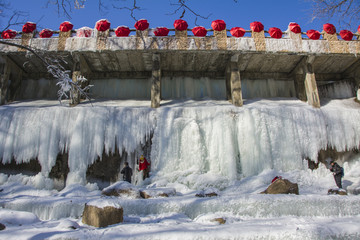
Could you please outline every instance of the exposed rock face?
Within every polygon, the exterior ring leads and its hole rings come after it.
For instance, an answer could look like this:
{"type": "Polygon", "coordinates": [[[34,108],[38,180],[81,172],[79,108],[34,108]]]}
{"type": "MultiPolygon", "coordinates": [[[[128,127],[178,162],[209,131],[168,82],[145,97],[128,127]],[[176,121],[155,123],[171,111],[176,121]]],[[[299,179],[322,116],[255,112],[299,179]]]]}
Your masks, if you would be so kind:
{"type": "Polygon", "coordinates": [[[328,195],[334,194],[335,195],[347,195],[347,192],[344,190],[330,189],[328,191],[328,195]]]}
{"type": "Polygon", "coordinates": [[[299,195],[298,183],[293,183],[286,179],[278,179],[272,183],[264,192],[261,193],[266,194],[294,194],[299,195]]]}
{"type": "Polygon", "coordinates": [[[210,193],[205,193],[201,192],[203,193],[199,193],[194,196],[199,197],[214,197],[218,196],[218,194],[214,192],[210,193]]]}
{"type": "Polygon", "coordinates": [[[175,196],[176,194],[176,190],[172,188],[160,188],[156,189],[145,189],[140,191],[140,193],[141,197],[146,199],[150,198],[163,197],[175,196]]]}
{"type": "Polygon", "coordinates": [[[6,227],[4,224],[0,223],[0,231],[5,229],[6,227]]]}
{"type": "Polygon", "coordinates": [[[82,222],[85,224],[97,227],[104,227],[115,224],[123,222],[123,208],[119,208],[112,206],[107,206],[103,208],[100,208],[95,206],[89,205],[85,205],[85,207],[83,213],[82,222]]]}
{"type": "Polygon", "coordinates": [[[210,220],[213,222],[218,222],[220,224],[225,224],[226,222],[227,221],[223,218],[217,218],[210,220]]]}

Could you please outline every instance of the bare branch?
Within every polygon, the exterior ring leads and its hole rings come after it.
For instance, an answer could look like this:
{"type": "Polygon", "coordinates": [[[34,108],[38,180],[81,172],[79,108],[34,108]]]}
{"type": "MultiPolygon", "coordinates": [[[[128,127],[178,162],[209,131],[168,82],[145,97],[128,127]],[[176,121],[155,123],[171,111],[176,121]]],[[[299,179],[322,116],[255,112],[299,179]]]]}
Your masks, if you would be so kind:
{"type": "Polygon", "coordinates": [[[321,18],[328,20],[335,18],[338,20],[340,26],[345,25],[351,27],[352,22],[358,22],[360,19],[359,11],[360,12],[360,0],[311,0],[313,3],[313,15],[312,19],[321,18]]]}
{"type": "Polygon", "coordinates": [[[190,7],[189,6],[186,2],[188,1],[186,0],[177,0],[177,3],[170,3],[171,6],[177,6],[175,10],[171,13],[167,14],[170,15],[174,15],[178,13],[178,12],[182,10],[182,15],[181,13],[180,18],[183,18],[186,12],[187,11],[191,13],[191,14],[195,16],[195,25],[197,25],[197,23],[196,23],[198,18],[207,19],[212,15],[211,12],[208,16],[204,16],[200,14],[194,10],[190,7]]]}

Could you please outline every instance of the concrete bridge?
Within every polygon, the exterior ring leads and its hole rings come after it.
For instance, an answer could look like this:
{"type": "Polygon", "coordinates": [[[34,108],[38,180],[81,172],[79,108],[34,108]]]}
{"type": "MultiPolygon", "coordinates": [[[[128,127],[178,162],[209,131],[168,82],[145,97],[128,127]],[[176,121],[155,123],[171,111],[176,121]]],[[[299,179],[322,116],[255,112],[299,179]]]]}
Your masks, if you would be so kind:
{"type": "MultiPolygon", "coordinates": [[[[74,31],[58,32],[58,36],[47,38],[35,37],[34,33],[22,33],[21,37],[1,41],[26,46],[46,53],[46,56],[61,60],[62,68],[71,71],[74,81],[79,74],[85,76],[91,83],[95,81],[98,83],[107,79],[115,79],[116,81],[142,79],[144,84],[139,86],[151,100],[151,107],[155,108],[160,106],[160,101],[166,97],[162,92],[163,85],[172,79],[178,77],[197,79],[206,77],[220,81],[225,85],[224,96],[236,106],[243,106],[242,80],[252,81],[264,79],[270,79],[279,80],[291,83],[294,87],[296,97],[316,107],[320,107],[318,86],[341,81],[350,81],[357,87],[360,82],[360,61],[358,55],[360,51],[360,40],[345,41],[339,39],[337,33],[331,34],[323,32],[322,40],[313,40],[303,37],[304,33],[294,33],[287,30],[284,37],[280,39],[270,38],[265,31],[255,32],[250,30],[251,36],[236,38],[228,35],[226,29],[222,31],[210,31],[214,34],[203,37],[189,36],[187,31],[170,30],[175,31],[174,35],[159,37],[149,35],[149,30],[141,31],[137,30],[135,35],[127,37],[117,37],[113,35],[113,30],[100,31],[94,30],[94,34],[90,37],[74,37],[74,31]]],[[[49,80],[53,79],[46,67],[41,60],[22,48],[5,44],[0,44],[1,86],[0,95],[2,104],[16,100],[22,100],[25,87],[31,81],[49,80]]],[[[50,95],[42,94],[40,98],[54,98],[54,94],[50,95]]],[[[39,92],[37,87],[30,91],[39,92]]],[[[47,85],[55,85],[53,81],[47,85]]],[[[189,90],[189,85],[185,91],[189,90]]]]}

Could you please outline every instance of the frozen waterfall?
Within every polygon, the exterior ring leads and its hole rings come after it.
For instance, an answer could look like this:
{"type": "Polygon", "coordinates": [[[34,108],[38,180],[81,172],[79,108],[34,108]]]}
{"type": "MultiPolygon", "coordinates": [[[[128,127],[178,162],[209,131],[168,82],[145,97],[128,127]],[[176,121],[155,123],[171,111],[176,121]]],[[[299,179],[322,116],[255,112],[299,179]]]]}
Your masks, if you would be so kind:
{"type": "Polygon", "coordinates": [[[119,106],[115,103],[111,105],[99,102],[92,107],[86,103],[75,108],[61,106],[55,102],[32,102],[16,103],[0,107],[0,154],[3,163],[8,163],[14,158],[17,163],[26,162],[36,158],[40,163],[43,174],[47,175],[55,164],[57,153],[68,152],[68,163],[70,171],[67,180],[67,184],[77,182],[86,183],[86,168],[104,153],[114,152],[116,148],[120,152],[134,153],[151,138],[152,145],[150,157],[152,164],[152,180],[165,179],[170,182],[178,182],[199,188],[214,181],[227,185],[231,181],[247,176],[256,175],[267,169],[286,171],[305,168],[304,157],[316,161],[319,150],[333,147],[341,151],[360,147],[360,113],[358,104],[352,99],[330,101],[318,110],[296,99],[248,100],[243,107],[238,108],[225,101],[200,101],[166,102],[158,109],[152,109],[147,106],[119,106]]]}

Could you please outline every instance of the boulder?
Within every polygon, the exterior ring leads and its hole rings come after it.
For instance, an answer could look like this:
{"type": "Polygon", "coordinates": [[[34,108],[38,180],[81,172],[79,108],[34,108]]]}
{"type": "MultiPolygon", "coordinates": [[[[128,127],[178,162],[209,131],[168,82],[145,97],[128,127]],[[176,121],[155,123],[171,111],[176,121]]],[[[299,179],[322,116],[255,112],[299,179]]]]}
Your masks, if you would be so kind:
{"type": "Polygon", "coordinates": [[[176,190],[172,188],[158,188],[154,189],[144,189],[140,191],[140,195],[141,197],[146,199],[150,198],[163,197],[175,196],[176,194],[176,190]]]}
{"type": "Polygon", "coordinates": [[[263,194],[294,194],[299,195],[298,183],[293,183],[286,179],[278,179],[272,183],[265,191],[261,192],[263,194]]]}
{"type": "Polygon", "coordinates": [[[123,208],[121,207],[111,206],[99,207],[92,205],[90,205],[86,204],[83,212],[82,221],[85,224],[90,225],[96,227],[104,227],[115,224],[123,222],[123,208]]]}
{"type": "Polygon", "coordinates": [[[347,194],[346,190],[331,189],[328,190],[328,195],[347,195],[347,194]]]}
{"type": "Polygon", "coordinates": [[[0,231],[5,229],[6,227],[4,224],[0,223],[0,231]]]}
{"type": "Polygon", "coordinates": [[[222,218],[217,218],[210,220],[213,222],[218,222],[220,224],[225,224],[226,223],[226,219],[222,218]]]}
{"type": "Polygon", "coordinates": [[[133,185],[125,181],[120,181],[113,184],[108,187],[103,189],[102,194],[108,196],[116,196],[130,198],[140,198],[140,191],[133,185]]]}

